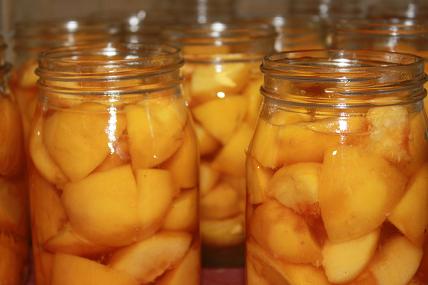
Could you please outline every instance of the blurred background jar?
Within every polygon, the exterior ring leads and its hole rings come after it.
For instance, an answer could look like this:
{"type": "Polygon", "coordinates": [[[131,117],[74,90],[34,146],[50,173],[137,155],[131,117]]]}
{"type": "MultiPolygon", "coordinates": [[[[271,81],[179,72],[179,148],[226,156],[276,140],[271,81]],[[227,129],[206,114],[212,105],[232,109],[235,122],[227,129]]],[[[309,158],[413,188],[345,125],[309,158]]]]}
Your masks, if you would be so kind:
{"type": "Polygon", "coordinates": [[[262,91],[264,98],[261,114],[247,157],[247,217],[246,266],[247,284],[383,284],[423,284],[427,283],[428,245],[428,147],[427,122],[422,100],[427,95],[422,85],[426,80],[422,57],[379,51],[360,51],[326,50],[281,53],[266,57],[262,66],[265,79],[262,91]]]}
{"type": "Polygon", "coordinates": [[[273,27],[266,25],[225,24],[219,22],[210,24],[171,26],[164,33],[166,40],[181,47],[186,62],[182,71],[184,79],[184,94],[192,113],[198,138],[201,161],[200,170],[201,208],[201,231],[203,246],[203,260],[206,266],[221,267],[239,266],[243,264],[244,219],[245,197],[245,153],[255,125],[260,103],[259,89],[262,83],[262,78],[259,66],[263,56],[273,50],[275,35],[273,27]]]}
{"type": "Polygon", "coordinates": [[[14,59],[15,68],[11,77],[10,85],[18,104],[22,118],[25,139],[27,139],[32,117],[37,103],[37,87],[36,85],[37,77],[34,72],[37,65],[37,59],[40,52],[54,47],[97,42],[108,41],[119,35],[120,27],[119,22],[111,22],[86,19],[76,20],[56,20],[18,23],[15,28],[14,41],[14,59]]]}
{"type": "Polygon", "coordinates": [[[0,152],[0,279],[3,284],[20,285],[26,280],[28,270],[27,265],[28,257],[29,229],[28,209],[26,185],[24,177],[24,170],[25,166],[24,159],[24,150],[21,121],[15,99],[10,92],[7,81],[11,65],[4,60],[6,45],[0,36],[0,152]]]}
{"type": "Polygon", "coordinates": [[[185,102],[181,95],[179,69],[184,62],[177,48],[158,45],[114,44],[99,44],[52,49],[42,54],[37,72],[40,77],[38,85],[43,99],[39,101],[30,137],[30,196],[33,236],[33,250],[37,285],[52,284],[187,284],[200,285],[200,249],[198,215],[198,161],[197,142],[185,102]]]}
{"type": "MultiPolygon", "coordinates": [[[[428,22],[411,19],[406,19],[390,18],[392,19],[368,20],[358,20],[344,21],[336,25],[332,30],[332,47],[339,49],[363,49],[382,50],[405,53],[411,53],[423,57],[426,62],[425,67],[428,71],[428,22]]],[[[428,106],[428,100],[425,100],[425,110],[428,106]]]]}

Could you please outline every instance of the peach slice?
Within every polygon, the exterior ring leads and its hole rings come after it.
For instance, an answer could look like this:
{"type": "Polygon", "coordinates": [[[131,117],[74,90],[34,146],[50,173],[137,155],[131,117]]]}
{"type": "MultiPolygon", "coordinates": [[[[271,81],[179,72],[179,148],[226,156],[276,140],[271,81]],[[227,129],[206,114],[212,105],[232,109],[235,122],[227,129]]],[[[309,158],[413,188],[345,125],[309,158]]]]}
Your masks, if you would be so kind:
{"type": "Polygon", "coordinates": [[[245,279],[247,283],[247,285],[270,285],[269,281],[263,278],[263,276],[257,271],[255,263],[257,263],[251,257],[247,257],[246,264],[246,277],[245,279]]]}
{"type": "Polygon", "coordinates": [[[128,129],[129,143],[132,164],[134,169],[143,168],[150,168],[160,164],[165,161],[175,153],[183,143],[184,134],[183,130],[186,124],[187,118],[187,112],[184,104],[181,100],[161,98],[147,100],[142,102],[138,105],[130,105],[125,108],[128,129]]]}
{"type": "Polygon", "coordinates": [[[56,189],[37,173],[32,169],[29,176],[29,188],[31,209],[32,221],[32,228],[35,236],[38,243],[42,244],[52,237],[57,234],[67,220],[66,214],[62,204],[61,199],[56,189]]]}
{"type": "Polygon", "coordinates": [[[330,285],[323,271],[313,266],[307,265],[287,263],[280,260],[276,259],[276,255],[272,255],[267,252],[252,240],[247,243],[247,258],[249,257],[259,261],[258,262],[261,266],[261,273],[265,278],[269,280],[270,284],[286,285],[290,284],[307,285],[330,285]]]}
{"type": "Polygon", "coordinates": [[[362,116],[351,116],[347,117],[343,116],[327,118],[317,120],[307,124],[308,128],[314,131],[322,133],[339,134],[349,135],[350,134],[366,133],[368,130],[368,123],[366,118],[362,116]]]}
{"type": "Polygon", "coordinates": [[[208,155],[213,153],[218,149],[219,149],[221,145],[219,141],[218,141],[213,137],[202,127],[197,123],[194,123],[195,131],[198,142],[199,148],[200,156],[208,155]]]}
{"type": "Polygon", "coordinates": [[[231,218],[219,220],[210,220],[202,219],[200,225],[201,229],[201,236],[204,244],[216,247],[229,247],[233,246],[238,245],[244,241],[245,237],[245,232],[244,217],[241,213],[240,215],[231,218]]]}
{"type": "Polygon", "coordinates": [[[67,223],[57,234],[48,240],[45,244],[44,248],[49,251],[55,253],[61,253],[74,255],[79,256],[93,256],[107,252],[112,249],[107,247],[101,246],[87,240],[75,233],[71,226],[67,223]]]}
{"type": "Polygon", "coordinates": [[[51,285],[85,285],[104,284],[127,285],[138,285],[138,282],[125,273],[118,272],[111,268],[88,259],[66,254],[56,254],[53,261],[52,276],[51,285]]]}
{"type": "Polygon", "coordinates": [[[169,171],[160,169],[139,169],[136,174],[138,193],[138,213],[141,227],[143,231],[155,231],[160,227],[163,219],[167,213],[176,192],[176,187],[174,184],[171,173],[169,171]]]}
{"type": "MultiPolygon", "coordinates": [[[[418,113],[413,116],[410,120],[410,130],[408,142],[408,146],[409,152],[411,159],[408,163],[404,165],[406,172],[410,174],[414,174],[424,162],[428,160],[428,139],[427,141],[428,133],[428,128],[424,114],[418,113]]],[[[428,101],[425,99],[426,103],[428,101]]]]}
{"type": "Polygon", "coordinates": [[[127,138],[128,137],[124,135],[123,134],[115,144],[114,143],[113,149],[113,153],[110,153],[106,158],[101,165],[98,166],[95,171],[99,172],[108,170],[121,166],[128,164],[130,160],[129,149],[127,138]]]}
{"type": "Polygon", "coordinates": [[[202,197],[206,195],[210,190],[214,188],[220,177],[220,173],[213,169],[209,164],[205,162],[201,162],[199,171],[199,175],[200,191],[202,197]]]}
{"type": "Polygon", "coordinates": [[[406,147],[409,133],[409,117],[408,112],[404,106],[389,106],[387,107],[378,107],[370,109],[367,113],[367,119],[369,123],[369,139],[368,148],[375,153],[384,157],[392,162],[399,162],[409,160],[409,154],[406,147]]]}
{"type": "Polygon", "coordinates": [[[310,214],[319,215],[318,204],[319,178],[322,164],[318,163],[296,163],[282,168],[275,173],[268,185],[268,194],[273,197],[282,204],[300,214],[310,214]]]}
{"type": "Polygon", "coordinates": [[[273,168],[277,168],[286,164],[290,164],[300,162],[322,162],[323,156],[325,150],[338,144],[339,140],[338,136],[334,134],[319,133],[310,129],[308,123],[300,123],[281,126],[274,125],[269,123],[264,120],[260,120],[252,142],[252,154],[264,167],[273,168]]]}
{"type": "Polygon", "coordinates": [[[162,227],[164,230],[179,231],[194,231],[197,227],[197,222],[198,204],[199,198],[197,189],[193,189],[182,192],[179,197],[174,200],[170,209],[165,218],[164,223],[162,227]]]}
{"type": "Polygon", "coordinates": [[[394,225],[410,240],[417,245],[422,245],[427,234],[428,228],[428,164],[425,164],[416,174],[409,184],[406,192],[403,197],[388,217],[389,221],[394,225]]]}
{"type": "Polygon", "coordinates": [[[255,125],[258,117],[263,97],[260,92],[260,89],[263,84],[264,80],[263,77],[262,77],[255,79],[251,80],[245,88],[243,92],[243,94],[248,100],[248,106],[246,118],[248,123],[252,125],[255,125]]]}
{"type": "Polygon", "coordinates": [[[380,235],[380,230],[376,230],[368,234],[357,239],[339,243],[334,243],[327,241],[322,250],[323,258],[322,264],[325,270],[326,275],[329,281],[335,284],[342,284],[353,280],[363,271],[368,264],[375,253],[380,235]]]}
{"type": "Polygon", "coordinates": [[[188,252],[184,258],[177,267],[170,271],[165,274],[160,280],[155,283],[158,285],[184,285],[182,284],[191,285],[201,285],[200,276],[200,269],[201,265],[200,256],[200,251],[199,246],[193,246],[188,252]]]}
{"type": "Polygon", "coordinates": [[[93,103],[84,103],[65,110],[57,111],[51,116],[46,118],[43,128],[43,138],[48,152],[65,174],[72,181],[78,181],[85,177],[104,161],[109,152],[109,145],[117,139],[125,128],[125,121],[123,117],[115,112],[107,112],[102,105],[93,103]]]}
{"type": "Polygon", "coordinates": [[[198,152],[198,147],[195,134],[193,130],[192,126],[189,121],[184,130],[184,140],[182,145],[174,155],[164,164],[164,168],[169,170],[171,173],[174,181],[179,188],[186,189],[197,187],[198,181],[198,163],[199,159],[198,152]]]}
{"type": "Polygon", "coordinates": [[[156,234],[149,238],[115,252],[112,256],[109,266],[119,271],[126,273],[134,278],[140,283],[146,284],[154,281],[166,271],[176,266],[187,253],[192,241],[192,237],[189,233],[175,232],[162,232],[156,234]]]}
{"type": "Polygon", "coordinates": [[[247,186],[249,198],[249,202],[253,204],[257,204],[262,203],[266,200],[266,195],[268,184],[273,174],[273,171],[260,165],[252,156],[247,156],[246,166],[247,172],[247,182],[248,180],[247,186]]]}
{"type": "Polygon", "coordinates": [[[23,156],[24,150],[22,140],[22,127],[19,112],[15,105],[11,101],[10,99],[0,94],[0,133],[2,134],[0,137],[0,175],[5,176],[11,176],[16,175],[22,170],[24,158],[23,156]]]}
{"type": "Polygon", "coordinates": [[[213,100],[193,108],[192,112],[195,118],[208,133],[223,144],[226,144],[237,130],[244,118],[246,111],[247,102],[245,97],[241,96],[232,96],[221,99],[213,100]]]}
{"type": "Polygon", "coordinates": [[[28,232],[28,222],[27,201],[26,196],[24,192],[24,185],[20,182],[12,181],[8,181],[5,179],[0,177],[0,227],[1,231],[10,232],[21,237],[25,237],[28,232]]]}
{"type": "Polygon", "coordinates": [[[386,217],[398,202],[404,193],[407,180],[402,173],[382,157],[367,153],[364,149],[348,146],[340,146],[326,152],[320,178],[319,198],[321,213],[329,239],[334,242],[340,242],[355,239],[369,233],[377,228],[382,224],[386,217]]]}
{"type": "Polygon", "coordinates": [[[65,186],[62,199],[67,214],[70,220],[70,224],[77,233],[88,240],[104,246],[122,246],[127,245],[135,241],[136,234],[140,224],[137,207],[138,195],[136,183],[130,166],[127,165],[107,171],[92,174],[78,182],[69,183],[65,186]]]}
{"type": "Polygon", "coordinates": [[[26,259],[27,249],[26,245],[22,242],[15,241],[13,238],[5,236],[2,233],[0,236],[0,279],[1,284],[9,285],[17,285],[22,284],[23,280],[24,270],[24,263],[26,259]]]}
{"type": "Polygon", "coordinates": [[[227,63],[225,64],[212,64],[204,65],[204,64],[195,66],[190,84],[190,90],[192,97],[200,101],[206,101],[217,97],[218,92],[222,92],[223,96],[230,93],[235,94],[240,93],[245,86],[250,75],[251,65],[244,63],[227,63]]]}
{"type": "Polygon", "coordinates": [[[295,263],[306,263],[319,264],[321,260],[321,249],[312,235],[308,226],[303,218],[274,200],[269,200],[255,209],[251,221],[249,222],[250,228],[250,233],[260,245],[266,249],[272,254],[278,258],[285,261],[295,263]]]}
{"type": "Polygon", "coordinates": [[[410,281],[418,269],[423,253],[422,249],[414,245],[403,236],[393,236],[380,247],[380,250],[375,257],[373,262],[370,266],[370,270],[376,280],[378,285],[400,285],[405,284],[410,281]]]}
{"type": "Polygon", "coordinates": [[[212,166],[215,169],[220,172],[235,176],[245,176],[245,164],[246,152],[253,133],[252,129],[246,124],[242,124],[236,132],[225,145],[220,151],[213,161],[212,166]]]}
{"type": "Polygon", "coordinates": [[[61,185],[65,184],[68,180],[66,176],[58,166],[53,160],[47,150],[44,144],[43,139],[43,119],[44,118],[40,117],[36,119],[29,141],[29,151],[32,161],[34,165],[38,171],[46,180],[55,185],[61,185]]]}
{"type": "Polygon", "coordinates": [[[221,219],[231,217],[241,212],[238,206],[240,200],[238,194],[236,190],[226,183],[219,183],[215,188],[208,192],[205,196],[201,198],[200,202],[201,212],[201,217],[211,219],[221,219]]]}

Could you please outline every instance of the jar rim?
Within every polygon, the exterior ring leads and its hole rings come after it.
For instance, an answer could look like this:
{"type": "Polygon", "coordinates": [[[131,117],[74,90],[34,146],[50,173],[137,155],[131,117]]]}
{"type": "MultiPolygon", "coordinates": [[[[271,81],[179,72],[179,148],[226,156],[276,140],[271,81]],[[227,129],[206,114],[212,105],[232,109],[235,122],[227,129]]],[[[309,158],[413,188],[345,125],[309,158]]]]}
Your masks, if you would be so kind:
{"type": "Polygon", "coordinates": [[[115,95],[139,92],[146,90],[165,88],[165,86],[176,86],[179,82],[178,76],[172,76],[167,81],[162,81],[161,77],[166,74],[177,72],[183,63],[180,50],[174,47],[158,44],[124,43],[101,43],[51,49],[41,53],[39,57],[39,67],[35,70],[39,78],[39,86],[43,88],[54,88],[56,92],[75,92],[96,94],[113,92],[115,95]],[[54,82],[76,82],[80,83],[84,82],[99,83],[107,87],[94,91],[90,84],[79,84],[74,87],[61,88],[61,84],[51,84],[54,82]]]}
{"type": "Polygon", "coordinates": [[[43,20],[34,22],[30,21],[25,21],[19,22],[15,25],[14,36],[15,43],[13,48],[17,51],[22,50],[30,50],[43,51],[44,49],[76,44],[84,44],[103,40],[107,40],[119,34],[121,29],[121,23],[117,21],[93,20],[86,18],[72,18],[68,19],[61,19],[43,20]]]}
{"type": "MultiPolygon", "coordinates": [[[[266,78],[282,81],[296,81],[308,83],[329,84],[333,86],[329,91],[342,101],[339,105],[348,107],[354,105],[365,105],[364,97],[368,95],[374,95],[380,98],[398,91],[412,93],[407,98],[400,98],[404,101],[420,101],[425,95],[423,84],[428,80],[424,71],[424,59],[418,56],[410,54],[371,50],[339,50],[328,49],[326,50],[311,50],[282,52],[269,55],[264,58],[261,69],[266,78]],[[346,99],[362,97],[360,104],[347,103],[346,99]]],[[[261,91],[265,96],[274,98],[285,102],[293,100],[292,96],[281,96],[276,88],[269,88],[264,86],[261,91]]],[[[329,95],[324,98],[312,98],[315,102],[328,105],[329,95]]],[[[307,94],[295,94],[295,97],[306,98],[307,94]]]]}
{"type": "Polygon", "coordinates": [[[168,25],[161,35],[169,41],[176,42],[180,45],[230,45],[239,44],[263,40],[274,40],[277,34],[273,26],[265,23],[254,23],[232,22],[213,22],[211,23],[190,24],[168,25]]]}
{"type": "Polygon", "coordinates": [[[428,37],[428,25],[414,19],[399,18],[395,17],[396,18],[378,19],[374,21],[370,20],[370,21],[358,19],[347,20],[341,21],[332,27],[335,33],[355,33],[379,37],[379,36],[392,37],[428,37]]]}

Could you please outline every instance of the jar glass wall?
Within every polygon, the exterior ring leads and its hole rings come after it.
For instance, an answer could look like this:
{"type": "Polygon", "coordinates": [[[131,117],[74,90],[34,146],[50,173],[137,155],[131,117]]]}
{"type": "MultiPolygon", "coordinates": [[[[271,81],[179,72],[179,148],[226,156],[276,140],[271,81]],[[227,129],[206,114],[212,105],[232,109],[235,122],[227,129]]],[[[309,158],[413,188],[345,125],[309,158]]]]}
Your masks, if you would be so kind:
{"type": "Polygon", "coordinates": [[[328,50],[276,54],[265,58],[262,68],[265,76],[265,83],[262,89],[264,103],[247,158],[247,284],[427,284],[428,238],[427,234],[428,194],[428,151],[427,120],[422,101],[426,94],[423,85],[425,79],[423,59],[416,56],[386,52],[328,50]]]}
{"type": "Polygon", "coordinates": [[[201,231],[203,246],[203,260],[206,266],[242,266],[243,260],[245,190],[245,152],[252,134],[259,108],[261,98],[258,91],[263,82],[259,66],[263,56],[273,50],[275,35],[274,28],[266,25],[247,25],[215,23],[204,25],[172,27],[165,31],[165,36],[169,42],[181,45],[186,62],[183,69],[184,85],[184,93],[192,113],[198,138],[201,161],[200,172],[201,194],[201,231]]]}
{"type": "Polygon", "coordinates": [[[29,225],[26,184],[24,176],[25,171],[24,154],[24,147],[23,143],[21,121],[15,100],[8,87],[7,80],[8,75],[11,66],[4,61],[6,46],[0,36],[0,279],[2,283],[13,285],[21,285],[25,280],[27,270],[29,233],[29,225]]]}
{"type": "Polygon", "coordinates": [[[198,217],[198,163],[197,142],[185,103],[181,96],[179,70],[182,64],[182,59],[177,49],[165,46],[108,44],[54,49],[42,54],[37,71],[42,98],[39,102],[30,138],[30,197],[33,234],[33,246],[37,285],[54,284],[200,284],[200,249],[198,217]]]}

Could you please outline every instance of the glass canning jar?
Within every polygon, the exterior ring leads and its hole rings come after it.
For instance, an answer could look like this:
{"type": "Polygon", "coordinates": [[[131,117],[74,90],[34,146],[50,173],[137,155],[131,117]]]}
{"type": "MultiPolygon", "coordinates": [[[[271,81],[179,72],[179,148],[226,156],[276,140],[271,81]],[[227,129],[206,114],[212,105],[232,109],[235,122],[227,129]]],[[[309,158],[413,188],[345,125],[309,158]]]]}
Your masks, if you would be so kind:
{"type": "Polygon", "coordinates": [[[150,284],[200,284],[200,249],[198,217],[198,163],[197,142],[187,108],[181,95],[179,70],[183,61],[177,48],[153,45],[100,44],[94,45],[58,48],[42,53],[36,73],[40,76],[38,83],[41,95],[30,138],[29,151],[31,163],[29,175],[35,269],[37,285],[54,284],[122,284],[127,285],[150,284]]]}
{"type": "Polygon", "coordinates": [[[2,38],[0,36],[0,151],[0,283],[11,285],[20,285],[24,282],[27,262],[29,235],[29,224],[26,185],[24,175],[25,171],[24,154],[22,135],[21,121],[16,103],[8,88],[7,77],[11,66],[4,61],[6,46],[2,38]]]}
{"type": "Polygon", "coordinates": [[[243,258],[245,193],[245,152],[251,137],[257,116],[260,102],[259,89],[262,84],[262,75],[259,69],[263,56],[273,50],[275,35],[273,27],[266,25],[225,24],[217,22],[212,24],[188,26],[179,26],[171,27],[165,31],[164,35],[169,42],[178,44],[182,49],[186,62],[182,71],[184,79],[184,93],[192,113],[198,138],[201,161],[200,169],[201,209],[201,231],[203,247],[203,263],[208,266],[239,266],[243,264],[243,258]]]}
{"type": "Polygon", "coordinates": [[[428,145],[427,120],[422,101],[427,94],[422,85],[426,80],[422,58],[412,55],[378,51],[323,50],[280,53],[265,58],[262,67],[265,79],[262,89],[264,99],[260,117],[247,157],[247,263],[246,272],[248,285],[273,284],[404,284],[427,284],[428,280],[428,145]]]}
{"type": "MultiPolygon", "coordinates": [[[[425,58],[425,71],[428,72],[428,23],[425,23],[410,19],[389,19],[387,20],[368,21],[358,20],[345,21],[336,25],[333,29],[332,44],[332,48],[347,49],[372,49],[414,54],[425,58]]],[[[425,109],[428,109],[428,99],[425,99],[425,109]]],[[[425,84],[426,89],[428,84],[425,84]]]]}
{"type": "Polygon", "coordinates": [[[119,23],[113,22],[108,22],[85,19],[77,19],[73,20],[58,20],[34,22],[26,22],[18,23],[15,28],[14,41],[14,63],[16,67],[13,72],[10,81],[10,85],[18,104],[22,118],[25,139],[27,140],[29,130],[37,99],[37,77],[34,72],[37,66],[37,59],[40,52],[54,47],[89,43],[94,42],[108,41],[113,38],[118,36],[120,29],[119,23]]]}

